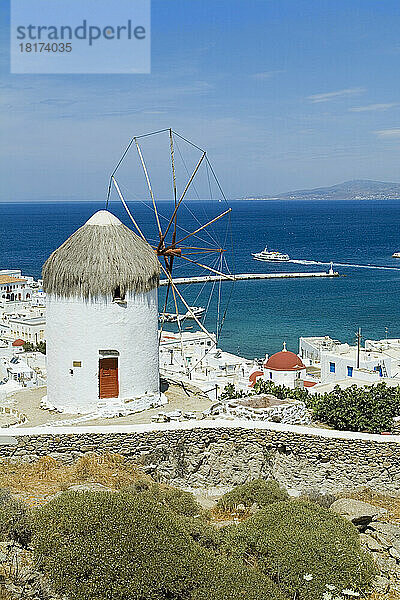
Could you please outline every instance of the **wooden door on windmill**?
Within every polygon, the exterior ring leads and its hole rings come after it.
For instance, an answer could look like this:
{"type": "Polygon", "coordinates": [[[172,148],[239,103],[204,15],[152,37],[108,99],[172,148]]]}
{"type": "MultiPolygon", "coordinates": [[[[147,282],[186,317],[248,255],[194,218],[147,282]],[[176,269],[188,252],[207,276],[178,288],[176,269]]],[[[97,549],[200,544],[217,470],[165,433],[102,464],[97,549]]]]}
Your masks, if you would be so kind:
{"type": "Polygon", "coordinates": [[[116,398],[119,394],[118,371],[118,358],[103,358],[99,360],[99,398],[116,398]]]}

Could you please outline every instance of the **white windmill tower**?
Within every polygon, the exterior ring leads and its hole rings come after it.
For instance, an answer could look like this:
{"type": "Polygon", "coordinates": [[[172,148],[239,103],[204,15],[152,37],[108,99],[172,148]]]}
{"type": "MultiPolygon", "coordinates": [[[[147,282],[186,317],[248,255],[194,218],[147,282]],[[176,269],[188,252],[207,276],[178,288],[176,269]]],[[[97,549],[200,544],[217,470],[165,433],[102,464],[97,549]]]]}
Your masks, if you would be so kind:
{"type": "Polygon", "coordinates": [[[160,268],[156,254],[149,244],[133,232],[108,211],[99,211],[50,255],[43,268],[43,284],[47,297],[47,309],[48,403],[68,413],[82,413],[97,412],[108,415],[132,412],[160,404],[162,400],[159,390],[158,319],[157,292],[160,268]]]}

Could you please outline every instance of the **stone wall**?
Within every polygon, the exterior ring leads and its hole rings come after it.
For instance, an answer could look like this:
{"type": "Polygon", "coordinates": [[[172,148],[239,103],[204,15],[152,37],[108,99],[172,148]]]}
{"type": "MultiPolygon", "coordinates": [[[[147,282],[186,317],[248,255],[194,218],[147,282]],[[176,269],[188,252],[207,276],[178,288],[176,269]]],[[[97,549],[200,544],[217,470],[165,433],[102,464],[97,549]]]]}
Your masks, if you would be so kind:
{"type": "Polygon", "coordinates": [[[299,491],[314,490],[332,492],[366,486],[381,492],[400,492],[400,436],[387,436],[342,432],[276,423],[239,421],[218,420],[111,427],[74,427],[10,428],[0,433],[0,459],[31,461],[48,454],[69,464],[86,452],[109,452],[123,454],[128,460],[141,465],[156,478],[183,487],[231,487],[253,478],[273,476],[289,489],[299,491]]]}
{"type": "Polygon", "coordinates": [[[307,425],[311,424],[311,414],[308,410],[304,402],[299,401],[293,402],[286,402],[282,401],[281,404],[264,408],[255,408],[251,406],[243,405],[240,400],[229,400],[221,404],[221,412],[240,419],[255,420],[261,420],[277,422],[287,424],[307,425]]]}

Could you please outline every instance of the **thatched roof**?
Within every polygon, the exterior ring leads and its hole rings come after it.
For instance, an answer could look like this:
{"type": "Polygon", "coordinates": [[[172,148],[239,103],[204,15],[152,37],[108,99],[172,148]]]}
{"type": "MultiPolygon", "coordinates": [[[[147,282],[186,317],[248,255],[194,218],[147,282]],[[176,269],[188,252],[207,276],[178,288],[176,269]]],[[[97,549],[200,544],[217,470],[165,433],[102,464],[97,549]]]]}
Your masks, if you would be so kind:
{"type": "Polygon", "coordinates": [[[160,269],[157,257],[151,246],[134,233],[109,211],[98,211],[57,249],[52,253],[43,266],[43,288],[46,293],[62,297],[82,297],[86,299],[100,297],[112,297],[118,287],[122,296],[128,292],[141,293],[146,292],[158,286],[160,269]]]}

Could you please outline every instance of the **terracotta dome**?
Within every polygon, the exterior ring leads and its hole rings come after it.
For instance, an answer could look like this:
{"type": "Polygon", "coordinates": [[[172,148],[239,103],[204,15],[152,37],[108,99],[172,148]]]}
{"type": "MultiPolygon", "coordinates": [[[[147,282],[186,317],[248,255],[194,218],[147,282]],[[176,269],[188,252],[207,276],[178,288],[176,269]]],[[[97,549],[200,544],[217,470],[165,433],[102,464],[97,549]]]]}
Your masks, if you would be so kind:
{"type": "Polygon", "coordinates": [[[257,370],[255,370],[250,374],[249,379],[250,382],[249,387],[254,387],[255,384],[258,378],[263,376],[264,375],[263,371],[257,370]]]}
{"type": "Polygon", "coordinates": [[[16,339],[12,344],[13,347],[20,347],[24,345],[25,343],[25,341],[21,339],[16,339]]]}
{"type": "Polygon", "coordinates": [[[296,371],[301,370],[306,368],[302,361],[294,352],[288,351],[285,348],[281,351],[276,353],[269,357],[267,361],[264,365],[264,367],[271,370],[282,371],[296,371]]]}

